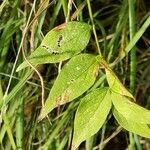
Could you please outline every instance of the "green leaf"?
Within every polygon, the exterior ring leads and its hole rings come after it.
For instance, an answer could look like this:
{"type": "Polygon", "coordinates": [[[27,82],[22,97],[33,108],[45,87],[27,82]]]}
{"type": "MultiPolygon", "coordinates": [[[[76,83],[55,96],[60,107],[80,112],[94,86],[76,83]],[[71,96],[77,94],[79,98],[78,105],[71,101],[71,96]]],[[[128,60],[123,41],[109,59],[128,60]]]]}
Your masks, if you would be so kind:
{"type": "MultiPolygon", "coordinates": [[[[44,38],[40,46],[30,55],[28,59],[31,64],[34,65],[49,63],[56,63],[70,58],[74,56],[73,55],[80,53],[87,45],[89,41],[91,33],[90,32],[91,26],[85,23],[79,22],[72,21],[74,22],[71,22],[65,23],[56,27],[49,32],[47,34],[44,38]]],[[[24,62],[18,67],[17,71],[18,71],[28,66],[28,62],[24,62]]]]}
{"type": "Polygon", "coordinates": [[[138,105],[133,102],[132,102],[126,97],[119,94],[115,93],[112,92],[111,96],[113,104],[116,110],[126,118],[126,119],[131,120],[135,122],[140,123],[150,124],[150,111],[138,105]]]}
{"type": "Polygon", "coordinates": [[[103,58],[103,57],[99,55],[97,56],[96,57],[97,61],[101,63],[99,64],[102,64],[105,69],[106,75],[107,80],[110,88],[111,90],[122,95],[124,95],[130,97],[134,99],[132,95],[124,86],[120,81],[113,71],[111,69],[108,64],[103,58]]]}
{"type": "Polygon", "coordinates": [[[126,118],[114,108],[113,109],[113,114],[118,123],[125,129],[129,131],[139,135],[143,137],[150,138],[150,130],[148,126],[148,125],[140,123],[135,122],[131,120],[129,120],[126,118]]]}
{"type": "Polygon", "coordinates": [[[123,95],[133,98],[132,94],[128,91],[120,81],[113,71],[109,68],[105,68],[106,73],[106,77],[110,88],[111,88],[111,90],[122,95],[123,95]]]}
{"type": "Polygon", "coordinates": [[[109,88],[99,88],[101,89],[96,89],[94,90],[82,99],[80,104],[76,113],[74,127],[74,133],[73,137],[72,150],[75,150],[80,144],[82,142],[90,137],[96,133],[102,126],[105,121],[108,114],[111,108],[111,101],[109,88]]]}
{"type": "Polygon", "coordinates": [[[57,78],[46,101],[45,104],[44,108],[42,108],[41,112],[40,119],[44,118],[48,113],[56,107],[60,105],[64,104],[71,101],[76,98],[83,94],[86,91],[92,86],[96,79],[98,70],[99,70],[99,65],[95,58],[95,56],[90,54],[81,54],[79,55],[74,57],[65,65],[60,73],[57,78]]]}

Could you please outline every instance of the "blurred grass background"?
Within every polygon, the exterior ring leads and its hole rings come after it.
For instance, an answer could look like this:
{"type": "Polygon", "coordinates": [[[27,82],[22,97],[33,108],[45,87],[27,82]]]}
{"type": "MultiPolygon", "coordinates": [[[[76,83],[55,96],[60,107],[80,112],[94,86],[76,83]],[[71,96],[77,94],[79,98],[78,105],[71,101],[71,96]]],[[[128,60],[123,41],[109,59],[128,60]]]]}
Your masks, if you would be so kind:
{"type": "MultiPolygon", "coordinates": [[[[117,63],[114,61],[123,54],[126,47],[143,24],[150,15],[150,2],[147,0],[105,0],[59,0],[4,0],[0,2],[0,108],[1,112],[0,125],[0,150],[7,150],[15,149],[20,150],[24,149],[31,150],[69,150],[71,146],[73,127],[74,114],[78,105],[78,100],[61,107],[60,110],[56,109],[49,115],[50,121],[46,118],[40,122],[36,122],[41,108],[41,83],[38,75],[29,68],[19,72],[14,71],[24,59],[21,51],[23,50],[28,57],[33,50],[38,47],[46,33],[56,26],[67,21],[76,20],[86,22],[95,26],[96,34],[98,41],[98,46],[93,33],[87,48],[83,52],[98,54],[100,46],[102,54],[109,63],[114,65],[114,70],[125,86],[131,90],[139,104],[150,109],[150,28],[147,29],[131,51],[125,58],[117,63]],[[87,4],[91,4],[91,12],[90,12],[87,4]]],[[[94,150],[98,149],[115,150],[131,149],[132,150],[150,150],[150,140],[138,136],[121,129],[111,115],[100,131],[81,145],[79,149],[94,150]]],[[[49,64],[39,66],[38,69],[44,80],[45,98],[50,90],[57,76],[59,64],[49,64]]],[[[105,81],[105,76],[100,76],[94,87],[103,86],[105,81]]]]}

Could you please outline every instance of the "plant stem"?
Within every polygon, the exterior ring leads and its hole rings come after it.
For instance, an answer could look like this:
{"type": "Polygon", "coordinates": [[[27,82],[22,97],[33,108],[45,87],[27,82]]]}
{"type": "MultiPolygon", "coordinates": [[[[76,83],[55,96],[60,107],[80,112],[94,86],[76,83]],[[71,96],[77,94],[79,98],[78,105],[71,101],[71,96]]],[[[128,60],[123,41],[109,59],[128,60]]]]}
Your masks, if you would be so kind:
{"type": "MultiPolygon", "coordinates": [[[[58,1],[58,3],[57,3],[56,7],[54,8],[53,14],[52,14],[51,23],[50,23],[50,29],[52,29],[54,27],[54,24],[56,20],[59,13],[62,5],[62,2],[61,1],[58,1]]],[[[65,11],[64,14],[65,14],[65,11]]],[[[63,8],[65,8],[63,7],[63,8]]],[[[64,9],[63,9],[64,10],[64,9]]]]}
{"type": "Polygon", "coordinates": [[[72,9],[72,0],[69,0],[68,5],[68,9],[66,19],[66,23],[69,22],[70,18],[70,12],[72,9]]]}
{"type": "Polygon", "coordinates": [[[4,113],[3,118],[5,125],[5,127],[7,131],[8,136],[12,147],[13,149],[14,150],[16,149],[16,146],[13,135],[10,125],[10,121],[6,113],[5,115],[4,113]]]}
{"type": "MultiPolygon", "coordinates": [[[[136,56],[136,49],[137,48],[133,47],[130,53],[130,89],[132,94],[134,94],[135,90],[136,73],[136,67],[137,69],[136,63],[137,65],[136,56]]],[[[135,23],[136,25],[135,16],[135,0],[128,0],[129,6],[129,28],[130,36],[130,40],[131,42],[135,34],[136,30],[136,26],[135,23]]],[[[129,137],[130,141],[130,149],[134,149],[135,147],[135,143],[137,146],[138,150],[141,150],[142,149],[137,135],[132,133],[129,133],[130,139],[129,137]]]]}
{"type": "Polygon", "coordinates": [[[67,1],[65,0],[61,0],[62,5],[65,18],[67,15],[67,1]]]}
{"type": "Polygon", "coordinates": [[[16,126],[16,142],[17,150],[23,150],[23,140],[24,126],[24,121],[23,117],[24,119],[23,115],[24,103],[23,98],[18,99],[21,101],[19,102],[20,104],[18,107],[17,113],[16,126]]]}
{"type": "MultiPolygon", "coordinates": [[[[133,47],[130,53],[130,89],[133,94],[135,90],[135,85],[136,69],[136,49],[137,48],[133,47]]],[[[129,25],[130,37],[130,41],[132,40],[135,34],[136,29],[135,22],[135,4],[134,0],[128,0],[129,6],[129,25]]]]}
{"type": "MultiPolygon", "coordinates": [[[[126,55],[130,50],[131,52],[131,50],[135,45],[137,42],[141,37],[146,30],[150,25],[150,16],[149,16],[142,26],[138,31],[137,33],[136,31],[136,33],[132,39],[132,42],[131,40],[125,49],[126,55]]],[[[125,57],[123,55],[123,57],[121,59],[125,57]]]]}
{"type": "Polygon", "coordinates": [[[95,39],[98,51],[99,55],[102,56],[101,50],[99,45],[96,31],[93,17],[92,12],[90,1],[91,0],[87,0],[88,9],[90,17],[91,22],[92,24],[93,32],[95,39]]]}

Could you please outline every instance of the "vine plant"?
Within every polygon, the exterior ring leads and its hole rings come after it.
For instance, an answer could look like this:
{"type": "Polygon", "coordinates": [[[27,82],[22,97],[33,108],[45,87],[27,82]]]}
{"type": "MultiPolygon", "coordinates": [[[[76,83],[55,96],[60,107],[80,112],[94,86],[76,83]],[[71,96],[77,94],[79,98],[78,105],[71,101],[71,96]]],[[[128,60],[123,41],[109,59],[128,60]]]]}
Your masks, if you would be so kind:
{"type": "MultiPolygon", "coordinates": [[[[111,110],[115,118],[120,125],[125,129],[129,131],[137,134],[144,137],[150,138],[150,130],[148,125],[150,122],[150,111],[138,105],[134,102],[134,98],[130,92],[126,89],[101,55],[96,55],[84,53],[81,54],[81,52],[87,45],[89,41],[91,33],[91,26],[85,23],[73,21],[58,26],[53,29],[46,35],[41,44],[29,57],[28,59],[31,64],[35,66],[40,64],[51,63],[57,63],[65,60],[70,59],[63,67],[59,75],[58,75],[41,111],[39,118],[40,121],[47,116],[53,109],[59,106],[74,100],[76,99],[84,93],[96,82],[97,77],[101,75],[99,70],[105,71],[107,81],[109,86],[107,87],[101,87],[91,90],[82,97],[75,116],[74,127],[74,131],[72,145],[72,150],[75,150],[82,142],[98,132],[104,123],[110,111],[111,110]]],[[[17,71],[29,66],[28,63],[25,61],[18,67],[17,71]]]]}

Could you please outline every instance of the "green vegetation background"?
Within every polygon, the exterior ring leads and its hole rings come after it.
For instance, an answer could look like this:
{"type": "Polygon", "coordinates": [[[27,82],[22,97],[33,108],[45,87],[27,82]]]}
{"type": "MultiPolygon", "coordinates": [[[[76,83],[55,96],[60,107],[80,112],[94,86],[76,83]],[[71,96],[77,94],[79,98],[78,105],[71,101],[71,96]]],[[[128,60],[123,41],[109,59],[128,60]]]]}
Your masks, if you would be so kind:
{"type": "MultiPolygon", "coordinates": [[[[34,49],[38,47],[42,40],[45,34],[55,27],[67,21],[76,20],[95,25],[98,40],[101,51],[108,63],[115,65],[114,70],[124,85],[131,90],[137,101],[137,103],[149,109],[150,105],[150,40],[149,27],[145,32],[128,55],[118,63],[114,61],[123,53],[126,46],[142,25],[150,14],[150,2],[146,0],[93,0],[89,1],[77,0],[72,1],[62,0],[7,0],[0,1],[0,107],[1,111],[0,128],[0,149],[4,150],[15,149],[21,150],[22,149],[34,150],[39,149],[62,150],[69,150],[71,146],[74,116],[78,105],[78,101],[73,102],[54,110],[49,116],[49,119],[46,118],[40,122],[37,121],[42,104],[41,99],[41,83],[38,75],[29,69],[24,70],[20,72],[16,72],[16,68],[24,61],[23,51],[25,56],[29,56],[34,49]],[[90,12],[87,6],[87,2],[90,2],[92,10],[90,12]],[[91,13],[93,17],[91,21],[91,13]]],[[[122,130],[114,119],[111,114],[110,114],[106,122],[98,133],[80,145],[80,149],[92,150],[101,149],[121,150],[125,148],[142,150],[143,149],[150,150],[150,143],[149,139],[142,138],[122,130]]],[[[59,64],[49,64],[41,66],[37,68],[44,80],[45,98],[47,96],[59,72],[59,64]]],[[[97,47],[93,33],[88,45],[84,52],[94,54],[98,54],[99,51],[97,47]]],[[[105,79],[102,79],[101,85],[105,84],[105,79]]],[[[66,63],[65,61],[62,65],[66,63]]]]}

